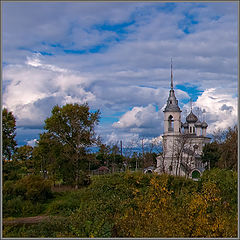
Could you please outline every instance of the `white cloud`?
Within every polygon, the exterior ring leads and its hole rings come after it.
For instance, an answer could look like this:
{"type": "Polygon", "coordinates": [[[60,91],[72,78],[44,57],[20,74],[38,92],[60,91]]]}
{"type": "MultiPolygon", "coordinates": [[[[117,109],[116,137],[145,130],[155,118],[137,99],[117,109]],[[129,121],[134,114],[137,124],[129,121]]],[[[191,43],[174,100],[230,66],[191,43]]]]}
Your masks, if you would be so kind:
{"type": "Polygon", "coordinates": [[[27,145],[34,147],[37,142],[37,139],[34,139],[27,141],[27,145]]]}
{"type": "Polygon", "coordinates": [[[42,63],[40,59],[41,55],[38,54],[28,59],[27,64],[23,65],[10,65],[4,68],[4,79],[8,80],[8,84],[3,95],[3,105],[13,112],[17,119],[17,126],[42,125],[47,116],[49,116],[52,108],[55,104],[62,105],[68,103],[75,103],[94,102],[95,98],[94,94],[84,89],[84,87],[88,85],[86,78],[80,76],[75,72],[62,69],[57,66],[42,63]]]}
{"type": "Polygon", "coordinates": [[[26,64],[34,67],[41,67],[43,69],[49,70],[54,72],[67,73],[69,72],[66,69],[60,68],[56,66],[48,64],[43,64],[40,59],[42,55],[40,53],[36,53],[31,57],[27,56],[27,59],[26,64]]]}
{"type": "MultiPolygon", "coordinates": [[[[236,100],[230,96],[237,95],[237,3],[174,3],[173,9],[168,9],[168,4],[160,3],[3,3],[3,104],[17,115],[17,124],[24,126],[40,125],[49,114],[53,105],[88,101],[90,106],[114,117],[121,112],[122,117],[112,126],[113,120],[104,126],[102,130],[104,137],[111,136],[112,131],[118,136],[129,138],[132,135],[157,137],[162,131],[161,112],[157,113],[153,106],[157,105],[160,110],[166,102],[169,90],[170,70],[170,58],[173,56],[174,84],[193,86],[205,92],[199,98],[197,104],[207,109],[210,122],[213,128],[226,126],[236,121],[236,100]],[[213,101],[210,89],[218,87],[214,92],[220,102],[213,101]],[[89,49],[105,46],[100,52],[90,53],[89,49]],[[183,27],[188,27],[191,33],[185,35],[183,27]],[[84,50],[81,54],[71,53],[71,50],[84,50]],[[196,20],[198,24],[191,24],[191,20],[196,20]]],[[[189,99],[189,93],[176,89],[175,93],[181,105],[183,100],[189,99]]]]}
{"type": "Polygon", "coordinates": [[[209,126],[208,128],[208,132],[212,133],[212,132],[217,130],[218,128],[225,129],[234,125],[237,124],[238,117],[237,114],[237,97],[233,97],[231,94],[225,93],[218,89],[214,88],[209,88],[211,89],[206,89],[203,94],[199,97],[198,98],[194,105],[194,106],[199,107],[203,110],[204,108],[206,112],[206,120],[209,126]]]}
{"type": "Polygon", "coordinates": [[[152,105],[151,104],[146,107],[135,107],[130,111],[126,112],[119,120],[119,121],[114,123],[113,126],[113,127],[118,128],[131,128],[133,132],[135,128],[150,128],[155,126],[159,123],[158,114],[156,111],[156,108],[152,105]]]}

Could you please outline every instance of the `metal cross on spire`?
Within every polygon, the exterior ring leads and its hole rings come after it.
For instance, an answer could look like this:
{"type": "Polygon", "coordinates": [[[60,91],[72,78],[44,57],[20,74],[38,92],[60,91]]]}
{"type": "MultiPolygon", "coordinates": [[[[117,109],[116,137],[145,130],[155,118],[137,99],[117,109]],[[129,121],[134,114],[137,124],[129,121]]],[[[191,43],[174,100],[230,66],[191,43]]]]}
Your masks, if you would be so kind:
{"type": "Polygon", "coordinates": [[[172,57],[171,59],[171,89],[173,89],[173,80],[172,67],[172,57]]]}
{"type": "Polygon", "coordinates": [[[190,98],[190,106],[192,112],[192,98],[190,98]]]}

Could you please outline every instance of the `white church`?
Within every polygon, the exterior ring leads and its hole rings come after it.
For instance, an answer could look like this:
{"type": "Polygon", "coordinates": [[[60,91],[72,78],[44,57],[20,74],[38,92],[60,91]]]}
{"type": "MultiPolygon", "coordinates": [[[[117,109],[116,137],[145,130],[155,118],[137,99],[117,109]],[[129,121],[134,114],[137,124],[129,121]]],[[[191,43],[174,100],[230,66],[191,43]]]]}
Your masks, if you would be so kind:
{"type": "Polygon", "coordinates": [[[197,179],[202,173],[205,169],[205,165],[201,161],[201,157],[204,145],[210,142],[210,138],[206,136],[208,124],[204,121],[201,122],[198,118],[193,112],[191,106],[191,110],[186,119],[185,123],[181,123],[181,110],[178,105],[178,99],[177,101],[174,91],[173,86],[172,63],[171,66],[171,87],[168,98],[166,106],[164,110],[164,122],[163,145],[163,150],[162,154],[157,157],[157,167],[154,172],[161,173],[167,173],[173,175],[185,176],[190,178],[197,179]]]}

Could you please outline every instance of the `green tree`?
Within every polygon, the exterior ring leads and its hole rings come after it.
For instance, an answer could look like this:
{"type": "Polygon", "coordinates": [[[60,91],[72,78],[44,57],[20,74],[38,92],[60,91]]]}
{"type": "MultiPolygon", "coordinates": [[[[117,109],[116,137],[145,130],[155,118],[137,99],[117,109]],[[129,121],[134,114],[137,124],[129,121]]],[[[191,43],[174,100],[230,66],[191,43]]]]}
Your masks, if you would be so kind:
{"type": "Polygon", "coordinates": [[[226,132],[226,138],[223,144],[221,144],[221,156],[218,163],[218,166],[221,168],[229,169],[237,171],[238,163],[238,131],[237,126],[232,127],[234,128],[228,128],[228,130],[226,132]]]}
{"type": "Polygon", "coordinates": [[[14,166],[18,166],[18,169],[17,169],[19,173],[22,177],[28,174],[33,172],[33,162],[32,157],[33,151],[33,147],[28,145],[24,145],[17,148],[16,148],[15,152],[12,157],[14,166]]]}
{"type": "Polygon", "coordinates": [[[34,167],[36,175],[37,174],[41,174],[44,179],[48,177],[54,181],[59,180],[61,177],[61,167],[63,164],[62,158],[63,152],[63,145],[52,136],[52,134],[48,133],[42,133],[44,134],[40,134],[40,138],[37,143],[33,151],[34,167]]]}
{"type": "Polygon", "coordinates": [[[31,169],[32,165],[32,159],[33,147],[28,145],[24,145],[19,147],[17,147],[15,152],[13,156],[13,160],[16,161],[22,161],[25,165],[26,167],[30,167],[31,169]]]}
{"type": "Polygon", "coordinates": [[[2,139],[3,143],[2,147],[3,153],[3,160],[11,160],[12,156],[15,151],[16,146],[17,144],[15,139],[16,133],[16,120],[11,111],[10,113],[5,107],[2,112],[2,139]]]}
{"type": "Polygon", "coordinates": [[[232,128],[229,127],[227,130],[219,130],[214,133],[213,138],[213,142],[204,146],[203,151],[202,161],[207,162],[209,167],[209,162],[210,164],[210,168],[217,167],[224,169],[228,169],[237,171],[238,157],[238,130],[236,125],[232,128]]]}
{"type": "Polygon", "coordinates": [[[203,162],[208,164],[208,166],[210,169],[216,167],[219,160],[221,156],[220,145],[220,144],[215,141],[214,142],[207,144],[204,146],[203,151],[202,160],[203,162]]]}
{"type": "Polygon", "coordinates": [[[72,178],[72,182],[74,183],[77,189],[81,183],[80,182],[82,178],[83,172],[87,170],[88,165],[88,161],[86,159],[86,148],[91,146],[98,141],[97,140],[94,128],[99,121],[100,113],[98,109],[96,112],[91,112],[88,104],[68,104],[62,107],[56,106],[53,108],[51,117],[47,118],[45,121],[45,128],[57,141],[63,145],[64,149],[64,156],[67,160],[70,165],[73,172],[70,177],[72,178]]]}
{"type": "Polygon", "coordinates": [[[108,146],[104,144],[100,144],[99,149],[99,151],[97,153],[96,158],[99,162],[100,166],[106,165],[108,168],[109,164],[110,152],[111,151],[110,146],[108,146]]]}

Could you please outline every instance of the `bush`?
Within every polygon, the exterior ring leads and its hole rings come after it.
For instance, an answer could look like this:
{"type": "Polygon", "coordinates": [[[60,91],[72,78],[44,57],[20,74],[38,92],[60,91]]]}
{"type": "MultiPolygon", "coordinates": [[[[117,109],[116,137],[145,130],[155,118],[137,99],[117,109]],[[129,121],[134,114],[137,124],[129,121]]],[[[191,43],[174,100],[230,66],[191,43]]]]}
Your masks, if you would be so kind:
{"type": "Polygon", "coordinates": [[[238,177],[237,172],[230,170],[222,169],[218,169],[216,168],[209,171],[205,171],[202,176],[201,181],[202,184],[206,182],[214,182],[219,189],[221,193],[222,204],[223,203],[229,203],[232,211],[235,212],[237,211],[238,199],[237,200],[238,190],[238,177]]]}
{"type": "Polygon", "coordinates": [[[52,197],[51,186],[51,182],[48,180],[44,180],[41,176],[30,175],[23,178],[16,183],[14,187],[13,194],[16,196],[22,196],[26,200],[30,200],[36,202],[43,202],[52,197]]]}
{"type": "Polygon", "coordinates": [[[41,213],[44,209],[44,205],[42,203],[51,198],[52,198],[51,186],[51,182],[40,177],[31,175],[27,176],[16,182],[12,181],[5,181],[3,187],[3,213],[4,217],[11,217],[30,216],[41,213]]]}
{"type": "Polygon", "coordinates": [[[67,192],[63,194],[63,196],[58,197],[47,206],[46,212],[47,214],[56,215],[67,216],[71,214],[74,210],[80,207],[81,197],[81,190],[80,192],[75,190],[74,192],[67,192]]]}
{"type": "Polygon", "coordinates": [[[36,224],[11,225],[3,226],[3,236],[7,238],[20,237],[24,239],[29,237],[34,238],[39,238],[43,237],[52,238],[71,237],[75,237],[76,236],[71,233],[71,230],[68,223],[65,218],[51,218],[49,219],[44,222],[36,224]]]}
{"type": "Polygon", "coordinates": [[[23,200],[22,197],[19,196],[12,199],[5,201],[7,200],[3,200],[3,216],[6,217],[25,217],[37,215],[41,213],[44,209],[44,208],[43,204],[37,203],[33,203],[29,200],[23,200]]]}
{"type": "MultiPolygon", "coordinates": [[[[55,220],[39,224],[26,229],[20,228],[18,233],[13,229],[5,231],[5,236],[40,237],[149,237],[210,237],[214,238],[221,237],[237,237],[237,172],[214,169],[203,173],[201,180],[196,182],[190,179],[166,175],[147,174],[137,173],[119,173],[92,177],[92,183],[90,186],[69,192],[60,193],[56,194],[57,198],[49,204],[46,212],[50,214],[58,214],[55,220]],[[67,216],[64,221],[57,220],[61,216],[67,216]]],[[[16,210],[25,208],[19,206],[21,198],[9,203],[11,208],[14,204],[19,207],[16,210]]],[[[10,181],[4,191],[11,192],[10,181]]]]}

